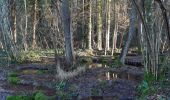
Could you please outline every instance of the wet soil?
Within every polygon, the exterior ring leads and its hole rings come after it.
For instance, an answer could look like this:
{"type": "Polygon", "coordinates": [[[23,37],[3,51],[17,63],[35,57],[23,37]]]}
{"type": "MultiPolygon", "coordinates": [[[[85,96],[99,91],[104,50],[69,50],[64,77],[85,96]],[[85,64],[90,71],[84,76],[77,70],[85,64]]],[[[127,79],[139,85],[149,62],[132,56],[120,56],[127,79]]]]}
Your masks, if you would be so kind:
{"type": "MultiPolygon", "coordinates": [[[[124,66],[119,68],[117,67],[111,68],[108,66],[102,64],[94,63],[90,65],[84,65],[86,70],[78,73],[79,74],[74,74],[77,76],[70,77],[66,80],[67,84],[73,85],[75,87],[73,91],[74,92],[78,94],[78,99],[87,100],[91,98],[94,98],[90,100],[101,100],[99,99],[101,98],[97,96],[102,96],[103,100],[135,100],[137,93],[136,89],[137,85],[141,82],[143,74],[143,69],[138,67],[132,66],[124,66]]],[[[37,64],[32,64],[12,65],[6,69],[6,68],[1,67],[0,74],[0,100],[5,100],[6,95],[31,94],[39,90],[43,91],[46,95],[50,96],[54,96],[56,93],[56,83],[61,81],[59,77],[57,75],[56,65],[52,64],[36,63],[37,64]],[[7,74],[13,71],[15,71],[20,75],[18,76],[21,80],[20,83],[16,85],[10,84],[7,80],[7,74]]]]}
{"type": "Polygon", "coordinates": [[[124,66],[126,67],[118,68],[113,68],[101,67],[89,68],[83,73],[73,78],[69,79],[69,83],[71,84],[75,84],[77,88],[80,98],[88,98],[89,96],[93,96],[92,90],[94,90],[98,91],[98,95],[100,95],[107,98],[107,97],[112,98],[116,98],[125,100],[129,98],[133,100],[133,98],[134,100],[137,93],[136,88],[136,87],[138,84],[142,79],[143,72],[139,68],[132,66],[124,66]]]}

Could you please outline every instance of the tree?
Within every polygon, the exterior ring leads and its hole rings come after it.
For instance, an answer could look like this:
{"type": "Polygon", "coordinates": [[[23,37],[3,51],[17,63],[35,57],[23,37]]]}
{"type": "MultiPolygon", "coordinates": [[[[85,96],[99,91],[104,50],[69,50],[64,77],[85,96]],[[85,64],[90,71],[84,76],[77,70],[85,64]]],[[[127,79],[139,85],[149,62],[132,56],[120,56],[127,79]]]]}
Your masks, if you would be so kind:
{"type": "Polygon", "coordinates": [[[17,27],[16,29],[17,25],[16,27],[17,23],[16,25],[17,20],[16,13],[17,13],[16,10],[16,0],[12,0],[11,4],[12,2],[12,8],[11,6],[12,10],[11,9],[12,13],[12,28],[13,40],[15,44],[17,41],[17,29],[16,31],[17,27]]]}
{"type": "Polygon", "coordinates": [[[110,49],[110,28],[111,24],[110,26],[111,20],[111,0],[107,0],[107,26],[106,39],[106,51],[110,49]]]}
{"type": "Polygon", "coordinates": [[[63,0],[62,3],[62,15],[64,30],[65,44],[65,52],[67,65],[70,66],[73,64],[74,59],[73,48],[72,33],[70,29],[71,27],[71,22],[70,13],[69,4],[69,0],[63,0]]]}
{"type": "Polygon", "coordinates": [[[33,39],[32,44],[32,49],[35,49],[36,43],[36,33],[37,19],[37,0],[35,0],[34,3],[33,10],[34,8],[34,13],[33,17],[34,15],[33,19],[34,17],[33,22],[33,32],[32,41],[33,39]]]}
{"type": "Polygon", "coordinates": [[[116,6],[117,4],[115,0],[114,1],[114,29],[113,38],[112,42],[113,40],[112,46],[112,50],[111,55],[113,55],[115,48],[116,50],[117,39],[118,25],[118,14],[119,14],[117,10],[118,8],[116,6]]]}
{"type": "Polygon", "coordinates": [[[1,3],[0,10],[1,8],[0,19],[0,28],[2,29],[0,29],[2,33],[2,43],[4,48],[10,57],[15,57],[17,56],[17,52],[15,44],[13,40],[13,35],[11,31],[12,27],[11,29],[10,17],[11,19],[10,14],[10,7],[9,9],[10,2],[7,0],[0,0],[0,5],[1,3]]]}
{"type": "Polygon", "coordinates": [[[92,36],[91,38],[92,32],[92,2],[93,1],[89,0],[89,18],[88,29],[89,27],[88,32],[88,45],[87,43],[88,47],[86,48],[91,49],[92,49],[92,44],[91,46],[92,40],[92,36]]]}
{"type": "Polygon", "coordinates": [[[98,0],[98,8],[97,6],[98,10],[97,14],[98,12],[98,16],[97,25],[98,23],[97,31],[98,35],[97,36],[97,46],[98,50],[102,50],[102,15],[101,17],[102,9],[102,0],[98,0]]]}
{"type": "Polygon", "coordinates": [[[25,27],[23,39],[24,43],[24,49],[26,52],[28,48],[27,39],[27,30],[28,24],[27,26],[28,21],[27,8],[27,2],[28,1],[24,0],[24,4],[25,12],[25,27]]]}
{"type": "Polygon", "coordinates": [[[130,19],[130,25],[127,38],[124,46],[121,52],[120,59],[121,63],[124,64],[125,62],[125,58],[128,51],[128,49],[130,45],[133,35],[134,37],[135,29],[136,15],[136,11],[134,3],[131,4],[130,19]]]}

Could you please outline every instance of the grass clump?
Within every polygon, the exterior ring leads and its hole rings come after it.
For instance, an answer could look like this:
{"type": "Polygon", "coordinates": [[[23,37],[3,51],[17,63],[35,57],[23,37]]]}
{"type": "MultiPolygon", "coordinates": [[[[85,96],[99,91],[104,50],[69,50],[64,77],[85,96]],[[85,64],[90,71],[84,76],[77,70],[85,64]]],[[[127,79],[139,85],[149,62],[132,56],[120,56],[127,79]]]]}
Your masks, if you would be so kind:
{"type": "Polygon", "coordinates": [[[8,82],[12,84],[16,84],[15,85],[20,83],[20,79],[18,78],[18,74],[15,72],[13,72],[9,74],[7,78],[8,82]]]}
{"type": "Polygon", "coordinates": [[[53,97],[47,96],[43,93],[40,91],[39,91],[37,92],[33,95],[30,96],[22,95],[9,96],[8,95],[6,100],[55,100],[56,97],[54,96],[55,97],[51,96],[53,97]]]}
{"type": "Polygon", "coordinates": [[[33,51],[22,51],[24,52],[20,52],[18,57],[16,58],[16,62],[19,63],[33,62],[40,61],[40,59],[41,53],[33,51]]]}
{"type": "Polygon", "coordinates": [[[37,92],[34,98],[34,100],[50,100],[50,98],[43,93],[41,92],[37,92]]]}
{"type": "Polygon", "coordinates": [[[147,96],[155,94],[157,91],[157,90],[154,84],[156,79],[152,73],[146,73],[145,71],[144,75],[144,79],[138,87],[138,91],[140,95],[139,94],[139,99],[144,100],[142,99],[146,99],[147,96]]]}
{"type": "Polygon", "coordinates": [[[92,88],[91,91],[91,96],[100,96],[100,91],[98,89],[94,88],[92,88]]]}
{"type": "Polygon", "coordinates": [[[78,95],[75,91],[75,86],[67,84],[67,82],[63,80],[63,81],[57,83],[56,86],[56,93],[59,100],[72,100],[72,97],[77,97],[78,95]]]}
{"type": "Polygon", "coordinates": [[[88,57],[81,57],[83,58],[78,58],[78,62],[80,62],[82,64],[88,63],[92,63],[92,61],[93,63],[92,58],[88,57]]]}
{"type": "Polygon", "coordinates": [[[34,100],[34,97],[30,96],[19,95],[17,96],[8,96],[6,100],[34,100]]]}
{"type": "Polygon", "coordinates": [[[113,65],[118,66],[116,67],[121,67],[123,65],[118,57],[115,57],[114,61],[113,59],[113,65]]]}

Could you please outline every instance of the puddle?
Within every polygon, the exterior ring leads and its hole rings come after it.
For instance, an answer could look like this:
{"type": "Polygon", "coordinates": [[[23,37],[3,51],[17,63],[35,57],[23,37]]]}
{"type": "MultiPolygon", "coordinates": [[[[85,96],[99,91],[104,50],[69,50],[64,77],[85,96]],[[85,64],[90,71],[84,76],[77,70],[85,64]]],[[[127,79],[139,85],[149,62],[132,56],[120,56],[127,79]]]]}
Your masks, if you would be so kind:
{"type": "Polygon", "coordinates": [[[100,75],[99,74],[99,79],[104,80],[115,80],[119,79],[130,80],[138,83],[142,81],[142,75],[134,75],[130,73],[124,72],[120,72],[108,71],[110,72],[106,72],[100,75]]]}

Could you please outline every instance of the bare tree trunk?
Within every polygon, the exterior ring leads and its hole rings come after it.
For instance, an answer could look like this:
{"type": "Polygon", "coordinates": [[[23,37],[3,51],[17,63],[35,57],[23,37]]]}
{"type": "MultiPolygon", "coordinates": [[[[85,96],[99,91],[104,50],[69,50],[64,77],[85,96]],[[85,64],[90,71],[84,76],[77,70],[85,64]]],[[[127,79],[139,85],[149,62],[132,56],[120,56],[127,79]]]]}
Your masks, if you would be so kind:
{"type": "Polygon", "coordinates": [[[12,2],[13,7],[12,5],[12,20],[13,24],[12,26],[13,40],[15,44],[17,41],[17,37],[16,24],[16,1],[14,0],[12,2]]]}
{"type": "Polygon", "coordinates": [[[64,31],[65,43],[65,47],[66,61],[69,67],[70,66],[73,64],[74,59],[73,48],[72,33],[70,29],[71,21],[70,16],[69,1],[70,0],[63,0],[62,3],[62,15],[64,27],[64,31]]]}
{"type": "Polygon", "coordinates": [[[128,51],[128,49],[130,45],[132,38],[134,35],[135,31],[135,27],[136,15],[136,11],[134,3],[131,4],[130,18],[130,26],[127,38],[125,45],[122,50],[121,52],[120,59],[121,63],[124,64],[125,62],[125,58],[128,51]]]}
{"type": "MultiPolygon", "coordinates": [[[[85,25],[84,27],[85,23],[85,19],[84,14],[85,16],[84,12],[85,14],[84,10],[85,12],[85,0],[82,0],[83,4],[83,10],[82,23],[82,33],[84,37],[85,32],[85,25]]],[[[83,37],[83,39],[81,45],[83,49],[85,48],[84,39],[83,37]]]]}
{"type": "Polygon", "coordinates": [[[107,4],[108,0],[104,0],[104,8],[105,12],[104,10],[105,23],[105,27],[103,28],[105,28],[104,33],[105,31],[105,46],[104,55],[107,55],[107,29],[106,31],[108,24],[108,19],[107,21],[108,17],[108,13],[107,15],[108,9],[108,8],[107,4]]]}
{"type": "Polygon", "coordinates": [[[92,32],[92,2],[93,1],[89,0],[89,18],[88,29],[89,27],[88,36],[88,45],[87,43],[88,47],[86,48],[91,49],[92,49],[92,43],[91,45],[92,41],[92,36],[91,38],[92,32]]]}
{"type": "Polygon", "coordinates": [[[116,50],[117,39],[118,25],[118,17],[117,13],[118,15],[116,6],[117,4],[115,0],[114,1],[114,25],[115,23],[114,27],[113,40],[112,46],[112,50],[111,55],[113,55],[115,48],[116,50]]]}
{"type": "Polygon", "coordinates": [[[97,21],[98,27],[97,30],[98,34],[97,38],[98,36],[97,41],[97,46],[98,50],[102,50],[102,14],[101,16],[102,10],[102,4],[101,6],[102,1],[100,0],[98,0],[98,8],[97,6],[98,10],[98,20],[97,21]]]}
{"type": "Polygon", "coordinates": [[[35,0],[34,3],[34,13],[33,26],[33,34],[32,38],[33,40],[32,45],[32,49],[35,49],[36,45],[36,32],[37,18],[37,0],[35,0]]]}
{"type": "Polygon", "coordinates": [[[26,52],[28,48],[27,41],[27,25],[28,21],[27,10],[27,2],[28,1],[24,0],[25,14],[25,27],[24,38],[23,36],[24,40],[23,38],[24,42],[24,49],[26,52]]]}
{"type": "Polygon", "coordinates": [[[11,31],[12,27],[11,29],[10,17],[11,19],[10,14],[9,10],[10,11],[9,5],[10,7],[10,2],[7,0],[0,0],[0,5],[1,3],[0,10],[1,8],[0,19],[0,28],[2,29],[0,29],[2,33],[2,39],[3,37],[2,42],[2,44],[8,55],[9,56],[15,58],[17,55],[18,51],[12,38],[13,38],[13,35],[11,31]]]}
{"type": "Polygon", "coordinates": [[[111,0],[108,0],[107,3],[107,8],[108,6],[107,13],[107,18],[108,16],[107,21],[107,27],[106,40],[106,50],[109,50],[110,48],[110,29],[111,17],[110,12],[111,14],[111,0]]]}

